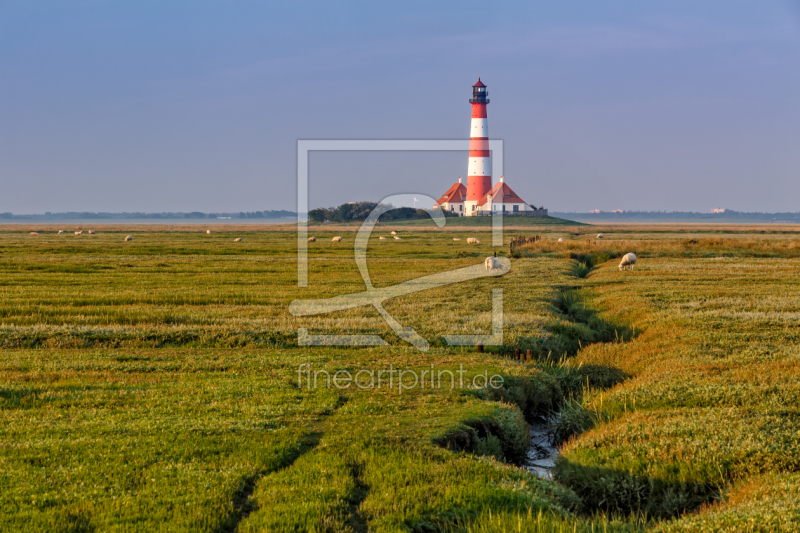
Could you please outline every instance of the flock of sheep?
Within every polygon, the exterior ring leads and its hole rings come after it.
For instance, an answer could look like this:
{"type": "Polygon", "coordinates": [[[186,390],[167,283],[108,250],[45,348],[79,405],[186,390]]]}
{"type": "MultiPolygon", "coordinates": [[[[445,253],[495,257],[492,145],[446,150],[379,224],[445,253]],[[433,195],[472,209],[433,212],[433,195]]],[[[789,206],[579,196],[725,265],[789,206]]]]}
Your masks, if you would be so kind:
{"type": "MultiPolygon", "coordinates": [[[[74,234],[75,236],[79,236],[83,234],[85,230],[81,230],[79,231],[75,231],[74,234]]],[[[97,233],[93,230],[87,230],[86,233],[90,235],[94,235],[97,233]]],[[[38,232],[32,231],[34,232],[30,232],[31,237],[32,236],[39,236],[38,232]]],[[[59,230],[57,235],[62,235],[65,233],[64,230],[59,230]]]]}
{"type": "MultiPolygon", "coordinates": [[[[133,235],[127,235],[124,239],[125,242],[129,242],[133,241],[133,235]]],[[[83,234],[85,230],[74,231],[74,236],[79,236],[83,234]]],[[[86,233],[90,235],[94,235],[97,233],[93,230],[87,230],[86,233]]],[[[30,232],[30,236],[39,236],[39,232],[30,232]]],[[[243,238],[239,237],[234,239],[234,242],[242,242],[243,238]]],[[[57,235],[62,235],[65,233],[64,230],[59,230],[57,235]]],[[[211,234],[211,230],[206,230],[206,234],[211,234]]],[[[313,238],[308,240],[311,241],[316,239],[313,238]]]]}
{"type": "MultiPolygon", "coordinates": [[[[620,271],[627,270],[634,270],[634,266],[636,262],[636,255],[633,253],[628,253],[623,256],[619,266],[620,271]]],[[[485,266],[487,271],[498,269],[502,270],[502,266],[499,260],[495,257],[488,257],[485,261],[485,266]]],[[[478,239],[471,237],[467,239],[467,244],[481,244],[478,239]]],[[[332,238],[332,242],[342,242],[342,236],[336,236],[332,238]]],[[[395,230],[390,233],[392,234],[396,240],[400,240],[395,230]]],[[[316,242],[316,237],[308,237],[308,242],[316,242]]],[[[597,239],[601,239],[605,236],[601,233],[597,235],[597,239]]],[[[386,240],[385,236],[379,236],[380,241],[386,240]]],[[[461,238],[453,238],[454,241],[461,241],[461,238]]],[[[558,242],[564,242],[562,238],[558,238],[558,242]]]]}
{"type": "MultiPolygon", "coordinates": [[[[97,233],[93,230],[87,230],[86,233],[91,235],[95,235],[97,233]]],[[[75,231],[74,234],[76,236],[82,235],[84,231],[80,230],[81,231],[75,231]]],[[[32,236],[39,236],[39,232],[30,232],[31,237],[32,236]]],[[[59,236],[64,234],[64,230],[59,230],[58,232],[59,236]]]]}
{"type": "MultiPolygon", "coordinates": [[[[475,238],[468,238],[467,241],[468,244],[480,244],[479,240],[475,238]]],[[[396,231],[392,231],[391,234],[394,240],[401,240],[401,237],[398,236],[396,231]]],[[[332,242],[342,242],[342,236],[336,236],[332,238],[332,242]]],[[[317,238],[312,236],[308,238],[308,242],[316,242],[317,238]]],[[[379,236],[379,240],[383,242],[387,238],[383,236],[379,236]]],[[[461,238],[453,238],[453,241],[461,241],[461,238]]]]}
{"type": "MultiPolygon", "coordinates": [[[[133,236],[129,235],[124,238],[124,242],[129,242],[133,240],[133,236]]],[[[84,232],[84,230],[74,231],[74,236],[81,236],[84,232]]],[[[90,235],[96,235],[96,232],[93,230],[87,230],[86,233],[90,235]]],[[[64,230],[59,230],[57,234],[62,235],[65,233],[64,230]]],[[[29,233],[33,236],[37,236],[40,235],[36,232],[29,233]]]]}
{"type": "MultiPolygon", "coordinates": [[[[618,266],[620,271],[626,270],[633,270],[637,259],[635,253],[627,253],[622,258],[618,266]]],[[[498,269],[502,270],[502,266],[499,260],[495,257],[488,257],[485,261],[485,266],[487,271],[498,269]]],[[[466,239],[468,244],[480,244],[480,240],[471,237],[466,239]]],[[[331,242],[342,242],[342,236],[334,236],[331,242]]],[[[396,231],[392,231],[391,234],[395,240],[401,240],[396,231]]],[[[125,242],[132,242],[133,236],[127,235],[124,239],[125,242]]],[[[75,236],[79,236],[83,234],[83,230],[73,232],[75,236]]],[[[308,237],[308,242],[316,242],[316,237],[308,237]]],[[[39,232],[30,232],[30,236],[39,236],[39,232]]],[[[242,237],[234,238],[234,242],[242,242],[242,237]]],[[[95,230],[88,230],[87,233],[91,235],[95,235],[95,230]]],[[[599,233],[596,238],[599,239],[605,238],[603,234],[599,233]]],[[[65,230],[59,230],[57,234],[63,235],[65,230]]],[[[386,237],[380,235],[379,240],[386,240],[386,237]]],[[[462,239],[455,237],[452,240],[458,242],[462,239]]],[[[559,238],[557,242],[562,243],[564,238],[559,238]]],[[[211,234],[211,230],[206,230],[206,234],[211,234]]]]}

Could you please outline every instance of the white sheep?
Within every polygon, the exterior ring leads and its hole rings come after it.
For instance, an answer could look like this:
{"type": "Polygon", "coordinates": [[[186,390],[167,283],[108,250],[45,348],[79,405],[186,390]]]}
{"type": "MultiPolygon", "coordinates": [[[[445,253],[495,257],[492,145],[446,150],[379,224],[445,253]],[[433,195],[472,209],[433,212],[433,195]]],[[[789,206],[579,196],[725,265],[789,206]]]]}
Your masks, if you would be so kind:
{"type": "Polygon", "coordinates": [[[628,253],[623,256],[619,265],[619,270],[622,271],[627,267],[632,271],[636,262],[636,255],[633,253],[628,253]]]}
{"type": "Polygon", "coordinates": [[[503,270],[502,264],[498,258],[490,256],[486,258],[485,262],[485,266],[486,270],[490,272],[493,270],[498,269],[501,271],[503,270]]]}
{"type": "Polygon", "coordinates": [[[396,231],[392,231],[391,234],[392,235],[397,235],[397,232],[396,231]]]}
{"type": "Polygon", "coordinates": [[[559,238],[557,242],[561,243],[565,242],[563,240],[563,238],[559,238]]]}
{"type": "Polygon", "coordinates": [[[64,234],[64,230],[59,230],[58,234],[60,235],[64,234]]]}
{"type": "Polygon", "coordinates": [[[207,234],[211,234],[211,231],[209,230],[206,231],[207,234]]]}
{"type": "Polygon", "coordinates": [[[387,239],[383,236],[381,236],[380,235],[379,240],[385,240],[387,239]]]}
{"type": "Polygon", "coordinates": [[[129,235],[125,237],[125,242],[129,242],[133,240],[133,237],[130,235],[129,235]]]}
{"type": "Polygon", "coordinates": [[[332,242],[340,242],[342,241],[342,237],[340,236],[335,236],[334,238],[333,236],[332,242]]]}
{"type": "Polygon", "coordinates": [[[401,240],[401,238],[400,237],[395,235],[394,238],[396,240],[401,240]]]}
{"type": "Polygon", "coordinates": [[[240,237],[235,239],[234,238],[234,242],[242,242],[242,238],[240,237]]]}
{"type": "Polygon", "coordinates": [[[83,230],[74,232],[74,235],[78,236],[82,235],[82,231],[83,230]]]}
{"type": "Polygon", "coordinates": [[[308,240],[308,242],[314,242],[316,241],[316,237],[309,237],[308,240]]]}
{"type": "Polygon", "coordinates": [[[33,236],[37,236],[39,235],[38,232],[30,232],[30,235],[33,236]]]}
{"type": "Polygon", "coordinates": [[[461,241],[461,239],[459,238],[453,238],[454,241],[461,241]]]}
{"type": "Polygon", "coordinates": [[[605,236],[601,233],[599,233],[596,238],[599,239],[605,238],[603,237],[605,236]]]}
{"type": "Polygon", "coordinates": [[[95,231],[94,230],[90,230],[87,232],[91,235],[94,235],[95,233],[95,231]]]}
{"type": "Polygon", "coordinates": [[[467,241],[468,244],[480,244],[480,242],[478,239],[474,238],[468,238],[467,241]]]}

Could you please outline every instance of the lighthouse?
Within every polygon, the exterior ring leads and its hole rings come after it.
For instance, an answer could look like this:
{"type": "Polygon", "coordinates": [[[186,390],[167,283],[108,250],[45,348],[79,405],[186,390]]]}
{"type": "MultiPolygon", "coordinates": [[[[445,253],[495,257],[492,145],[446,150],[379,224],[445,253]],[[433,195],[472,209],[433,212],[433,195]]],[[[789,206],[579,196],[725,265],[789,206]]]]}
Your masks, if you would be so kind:
{"type": "Polygon", "coordinates": [[[489,103],[487,87],[480,79],[473,86],[473,97],[469,100],[472,105],[472,113],[470,135],[470,143],[466,197],[464,205],[465,215],[469,216],[476,214],[479,202],[492,188],[491,167],[491,153],[489,149],[487,109],[487,104],[489,103]]]}
{"type": "Polygon", "coordinates": [[[459,216],[488,216],[499,215],[548,217],[548,211],[543,207],[537,208],[520,198],[509,186],[502,175],[496,185],[492,186],[491,168],[492,164],[489,146],[487,112],[486,107],[489,102],[486,86],[480,79],[473,87],[472,110],[467,186],[463,185],[460,177],[433,206],[459,216]]]}

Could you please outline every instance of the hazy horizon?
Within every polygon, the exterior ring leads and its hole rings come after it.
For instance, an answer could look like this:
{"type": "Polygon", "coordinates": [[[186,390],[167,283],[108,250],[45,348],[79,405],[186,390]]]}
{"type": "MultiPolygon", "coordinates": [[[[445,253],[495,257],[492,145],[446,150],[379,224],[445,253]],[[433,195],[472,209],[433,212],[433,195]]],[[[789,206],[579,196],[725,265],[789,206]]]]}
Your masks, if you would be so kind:
{"type": "MultiPolygon", "coordinates": [[[[707,212],[717,207],[754,212],[797,212],[800,191],[800,4],[797,0],[615,1],[601,4],[576,0],[551,5],[405,2],[401,4],[336,3],[282,4],[195,2],[98,2],[82,0],[71,3],[0,1],[0,213],[89,212],[228,212],[296,209],[296,143],[298,139],[455,139],[468,137],[470,87],[480,76],[489,87],[489,136],[504,140],[506,182],[527,202],[560,212],[621,209],[707,212]]],[[[319,153],[310,155],[310,207],[325,207],[408,192],[438,197],[467,170],[466,153],[319,153]]]]}
{"type": "MultiPolygon", "coordinates": [[[[154,212],[140,211],[113,211],[101,210],[99,211],[68,211],[29,213],[20,213],[4,212],[0,213],[0,223],[4,220],[2,216],[9,213],[16,217],[42,217],[72,214],[115,215],[144,215],[152,217],[159,215],[190,215],[198,211],[182,211],[170,210],[154,212]]],[[[718,215],[724,215],[724,213],[757,214],[800,214],[800,209],[793,211],[761,211],[749,210],[741,211],[723,208],[722,212],[714,213],[710,210],[706,211],[671,210],[642,210],[638,209],[620,210],[619,214],[655,214],[662,213],[667,214],[674,213],[718,215]]],[[[228,215],[238,215],[242,213],[253,213],[249,211],[235,210],[228,211],[215,210],[206,212],[199,212],[209,217],[207,218],[190,217],[175,220],[210,220],[219,217],[228,217],[228,215]]],[[[587,215],[594,214],[612,215],[618,213],[613,210],[602,210],[598,213],[593,211],[557,210],[550,209],[550,213],[587,215]]],[[[293,218],[297,213],[291,209],[273,210],[274,212],[289,211],[292,215],[266,216],[263,219],[282,218],[293,218]]],[[[313,207],[334,208],[339,206],[330,205],[313,207]]],[[[397,207],[405,206],[405,202],[401,202],[397,207]]],[[[63,218],[63,220],[79,220],[71,218],[63,218]]],[[[270,210],[262,210],[266,213],[270,210]]],[[[422,208],[421,204],[416,206],[422,208]]],[[[250,217],[254,220],[259,219],[250,217]]]]}

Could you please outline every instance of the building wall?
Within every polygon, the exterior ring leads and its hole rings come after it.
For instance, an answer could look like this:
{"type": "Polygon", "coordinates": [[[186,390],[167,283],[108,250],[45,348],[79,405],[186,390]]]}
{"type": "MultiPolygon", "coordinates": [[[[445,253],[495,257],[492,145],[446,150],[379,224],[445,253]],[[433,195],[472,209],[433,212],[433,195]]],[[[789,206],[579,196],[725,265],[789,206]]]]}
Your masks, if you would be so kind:
{"type": "Polygon", "coordinates": [[[503,210],[504,205],[506,212],[514,212],[514,206],[517,206],[518,213],[519,212],[532,210],[529,205],[522,203],[514,203],[496,202],[498,203],[493,203],[491,208],[493,212],[496,211],[498,212],[503,210]]]}
{"type": "Polygon", "coordinates": [[[462,214],[464,213],[464,204],[459,202],[446,202],[441,205],[443,210],[448,211],[455,213],[462,214]]]}
{"type": "Polygon", "coordinates": [[[513,209],[512,204],[506,204],[506,211],[502,212],[502,204],[497,204],[491,205],[487,203],[481,209],[476,212],[473,212],[472,215],[483,216],[488,216],[497,213],[503,213],[508,216],[518,215],[521,216],[548,217],[548,209],[534,209],[526,204],[515,204],[518,205],[526,205],[527,209],[514,212],[513,209]],[[497,210],[493,209],[495,205],[497,206],[497,210]]]}
{"type": "Polygon", "coordinates": [[[472,216],[474,215],[477,208],[475,209],[472,208],[477,205],[477,201],[465,201],[464,204],[464,212],[465,216],[472,216]]]}

